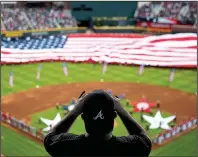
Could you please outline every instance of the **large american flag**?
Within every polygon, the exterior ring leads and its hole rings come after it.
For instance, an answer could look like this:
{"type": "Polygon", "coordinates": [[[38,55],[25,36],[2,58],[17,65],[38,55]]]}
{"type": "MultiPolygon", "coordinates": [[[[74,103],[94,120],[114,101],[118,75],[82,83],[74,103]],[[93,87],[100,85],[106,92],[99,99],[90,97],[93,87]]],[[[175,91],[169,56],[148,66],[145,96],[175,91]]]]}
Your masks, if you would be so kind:
{"type": "Polygon", "coordinates": [[[10,72],[9,77],[9,84],[12,88],[14,85],[14,76],[13,72],[10,72]]]}
{"type": "Polygon", "coordinates": [[[31,62],[45,60],[58,60],[76,62],[109,62],[107,63],[132,64],[141,65],[142,63],[146,66],[149,65],[154,66],[185,67],[197,67],[197,33],[180,33],[178,34],[170,34],[155,36],[146,36],[134,34],[72,34],[65,36],[60,36],[52,38],[48,37],[43,39],[31,39],[27,41],[17,41],[18,43],[13,42],[9,41],[3,41],[2,49],[1,62],[8,63],[31,62]]]}

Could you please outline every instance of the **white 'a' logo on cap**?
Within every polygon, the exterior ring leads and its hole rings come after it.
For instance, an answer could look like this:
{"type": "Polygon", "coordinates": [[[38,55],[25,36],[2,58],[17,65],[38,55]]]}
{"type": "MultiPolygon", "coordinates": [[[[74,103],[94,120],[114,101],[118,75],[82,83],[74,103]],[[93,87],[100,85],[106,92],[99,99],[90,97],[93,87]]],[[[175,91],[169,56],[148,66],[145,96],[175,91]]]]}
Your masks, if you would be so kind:
{"type": "Polygon", "coordinates": [[[95,120],[99,119],[97,118],[104,119],[104,117],[101,109],[100,111],[97,115],[97,116],[92,118],[95,120]]]}

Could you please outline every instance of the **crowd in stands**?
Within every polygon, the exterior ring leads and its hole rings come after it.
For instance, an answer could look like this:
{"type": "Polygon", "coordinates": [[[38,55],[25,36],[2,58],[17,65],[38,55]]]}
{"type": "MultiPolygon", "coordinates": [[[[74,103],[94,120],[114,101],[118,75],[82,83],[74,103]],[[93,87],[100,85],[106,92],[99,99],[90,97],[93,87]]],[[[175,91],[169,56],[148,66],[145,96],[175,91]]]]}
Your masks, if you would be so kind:
{"type": "Polygon", "coordinates": [[[182,24],[189,24],[194,25],[192,24],[197,24],[197,3],[196,1],[192,2],[192,1],[187,2],[175,1],[165,1],[163,2],[154,2],[146,3],[136,10],[135,17],[138,18],[146,18],[144,19],[152,18],[156,18],[160,17],[176,19],[182,24]]]}
{"type": "Polygon", "coordinates": [[[1,29],[4,30],[10,31],[17,30],[24,30],[39,29],[56,28],[69,27],[78,26],[74,17],[72,17],[70,10],[58,7],[52,5],[52,6],[43,7],[37,6],[39,7],[32,7],[28,6],[18,7],[13,6],[9,7],[2,7],[1,12],[1,22],[2,20],[1,29]]]}

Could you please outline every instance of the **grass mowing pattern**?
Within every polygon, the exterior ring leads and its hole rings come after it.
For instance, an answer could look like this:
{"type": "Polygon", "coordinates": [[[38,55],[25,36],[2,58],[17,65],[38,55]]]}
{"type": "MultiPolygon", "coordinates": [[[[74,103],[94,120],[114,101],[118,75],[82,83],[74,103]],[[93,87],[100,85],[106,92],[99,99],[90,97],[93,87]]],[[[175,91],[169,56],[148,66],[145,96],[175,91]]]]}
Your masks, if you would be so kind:
{"type": "Polygon", "coordinates": [[[189,133],[180,137],[180,138],[174,140],[174,142],[172,142],[152,152],[150,156],[179,156],[181,157],[186,156],[190,157],[191,156],[196,156],[197,141],[196,140],[197,130],[195,129],[189,133]]]}
{"type": "Polygon", "coordinates": [[[24,136],[15,132],[8,128],[3,126],[1,126],[1,137],[2,143],[1,147],[2,153],[6,156],[45,156],[43,155],[47,156],[48,155],[42,145],[39,144],[35,142],[28,139],[29,138],[24,138],[24,136]]]}
{"type": "MultiPolygon", "coordinates": [[[[72,82],[78,82],[99,81],[102,77],[105,81],[118,82],[116,81],[127,82],[136,82],[149,84],[153,84],[163,86],[168,86],[169,84],[170,69],[150,68],[145,68],[142,76],[138,77],[138,72],[139,68],[131,66],[121,66],[109,65],[107,71],[103,77],[101,73],[102,71],[102,65],[82,64],[74,64],[68,63],[69,77],[65,77],[63,73],[62,64],[60,63],[42,63],[41,77],[41,81],[36,81],[36,75],[38,67],[38,64],[34,64],[11,66],[2,66],[1,77],[2,77],[1,82],[2,87],[1,90],[2,95],[29,89],[31,88],[35,88],[36,85],[40,85],[40,86],[56,84],[72,82]],[[9,86],[9,74],[10,70],[14,72],[14,87],[12,90],[9,86]]],[[[189,153],[195,156],[196,152],[195,142],[195,138],[187,143],[186,144],[185,139],[190,139],[195,134],[190,133],[186,135],[184,140],[177,140],[182,139],[185,137],[181,137],[179,139],[174,141],[170,144],[152,152],[152,155],[158,155],[167,156],[165,155],[173,156],[173,154],[188,154],[189,149],[189,153]],[[177,151],[174,152],[175,148],[171,146],[177,146],[177,151]]],[[[174,80],[169,87],[194,93],[196,92],[196,86],[197,80],[196,76],[197,74],[195,70],[182,70],[176,69],[175,74],[174,80]]],[[[17,154],[18,151],[21,156],[25,156],[27,155],[23,150],[25,149],[19,150],[25,147],[17,147],[16,144],[15,139],[9,139],[16,145],[12,147],[14,147],[17,154]]],[[[2,142],[4,149],[2,149],[5,155],[9,155],[9,152],[4,151],[10,149],[10,145],[4,139],[2,142]]],[[[36,156],[37,146],[36,143],[34,147],[32,144],[31,148],[35,151],[31,152],[27,152],[29,156],[31,153],[36,156]]],[[[2,134],[5,134],[6,130],[2,130],[2,134]]],[[[25,140],[31,141],[23,137],[25,140]]],[[[12,134],[10,131],[8,134],[12,134]]],[[[46,154],[43,152],[43,156],[46,154]]],[[[29,148],[26,149],[29,150],[29,148]]]]}
{"type": "MultiPolygon", "coordinates": [[[[138,76],[138,67],[128,66],[124,66],[108,65],[107,71],[103,77],[102,76],[102,65],[98,64],[94,66],[91,64],[73,64],[69,63],[67,64],[69,72],[69,77],[64,76],[62,65],[61,63],[42,63],[41,77],[40,81],[36,81],[36,77],[38,66],[38,64],[34,64],[11,66],[2,66],[2,95],[8,94],[12,92],[17,92],[22,90],[26,90],[30,88],[35,88],[37,84],[41,86],[48,85],[65,83],[72,82],[79,82],[98,81],[102,78],[106,81],[115,82],[136,82],[149,84],[153,84],[163,86],[169,86],[169,81],[170,69],[150,68],[145,68],[142,76],[138,76]],[[14,72],[14,88],[12,89],[10,88],[8,83],[9,81],[9,74],[10,70],[14,72]]],[[[170,85],[170,87],[194,93],[196,92],[196,70],[179,70],[179,69],[175,71],[175,77],[174,81],[170,85]]]]}

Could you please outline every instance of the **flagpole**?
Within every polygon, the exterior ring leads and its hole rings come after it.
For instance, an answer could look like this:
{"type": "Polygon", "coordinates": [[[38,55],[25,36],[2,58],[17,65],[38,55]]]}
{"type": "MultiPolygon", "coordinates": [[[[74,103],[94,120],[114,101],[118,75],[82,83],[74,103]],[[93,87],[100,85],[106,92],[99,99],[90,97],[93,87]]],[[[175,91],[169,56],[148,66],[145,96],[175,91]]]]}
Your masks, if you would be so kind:
{"type": "Polygon", "coordinates": [[[14,79],[14,75],[12,70],[9,75],[9,84],[11,89],[11,93],[13,93],[14,79]]]}
{"type": "Polygon", "coordinates": [[[137,82],[138,83],[140,83],[140,78],[142,75],[144,71],[144,64],[143,64],[139,65],[139,67],[138,74],[139,78],[137,82]]]}
{"type": "Polygon", "coordinates": [[[175,68],[172,68],[170,74],[168,81],[168,86],[170,89],[171,84],[174,79],[175,72],[175,68]]]}
{"type": "Polygon", "coordinates": [[[37,70],[37,79],[36,77],[37,81],[36,87],[37,89],[40,85],[40,78],[42,66],[40,63],[37,70]]]}
{"type": "Polygon", "coordinates": [[[14,81],[14,77],[13,66],[15,65],[11,64],[12,69],[11,70],[12,76],[12,80],[11,93],[13,93],[14,81]]]}
{"type": "Polygon", "coordinates": [[[37,82],[36,87],[39,86],[40,86],[40,79],[37,79],[37,82]]]}
{"type": "Polygon", "coordinates": [[[103,79],[104,73],[102,73],[100,77],[100,81],[104,80],[103,79]]]}
{"type": "Polygon", "coordinates": [[[105,74],[107,70],[107,62],[104,61],[102,64],[103,65],[102,68],[102,72],[101,76],[100,81],[103,82],[103,77],[105,74]]]}

